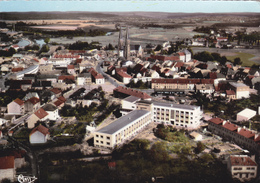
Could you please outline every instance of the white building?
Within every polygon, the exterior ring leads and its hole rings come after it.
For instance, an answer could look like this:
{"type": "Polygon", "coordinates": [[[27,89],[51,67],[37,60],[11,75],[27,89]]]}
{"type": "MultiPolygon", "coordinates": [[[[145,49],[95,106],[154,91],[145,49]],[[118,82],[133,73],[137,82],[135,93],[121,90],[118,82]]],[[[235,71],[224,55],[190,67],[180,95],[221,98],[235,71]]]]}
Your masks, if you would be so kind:
{"type": "Polygon", "coordinates": [[[120,111],[122,115],[125,115],[132,111],[136,109],[136,102],[142,100],[139,97],[131,96],[128,97],[121,100],[121,105],[122,107],[120,111]]]}
{"type": "Polygon", "coordinates": [[[148,110],[152,112],[152,117],[154,122],[159,123],[176,126],[177,127],[181,127],[190,129],[194,129],[198,128],[200,124],[200,120],[202,117],[202,112],[199,106],[186,105],[169,103],[153,101],[139,101],[141,102],[137,102],[137,109],[142,110],[148,110]]]}
{"type": "Polygon", "coordinates": [[[256,111],[246,108],[247,109],[245,109],[238,113],[236,118],[238,122],[239,121],[247,121],[256,115],[256,111]]]}
{"type": "Polygon", "coordinates": [[[22,100],[18,98],[16,99],[7,105],[7,108],[8,114],[15,114],[20,115],[24,114],[25,110],[24,101],[22,101],[22,100]]]}
{"type": "Polygon", "coordinates": [[[235,91],[236,93],[236,99],[249,98],[250,89],[249,86],[246,85],[242,83],[234,82],[229,82],[231,89],[235,91]]]}
{"type": "Polygon", "coordinates": [[[56,120],[60,119],[60,114],[59,116],[58,108],[55,106],[51,104],[47,104],[42,107],[48,114],[46,117],[48,119],[52,121],[56,121],[56,120]]]}
{"type": "Polygon", "coordinates": [[[144,128],[151,122],[151,113],[150,111],[142,110],[134,110],[128,114],[124,116],[123,116],[107,126],[95,132],[94,133],[94,146],[97,147],[113,148],[122,144],[127,140],[129,140],[133,137],[144,128]]]}
{"type": "Polygon", "coordinates": [[[33,144],[39,144],[46,143],[50,136],[49,129],[41,125],[39,125],[39,126],[33,129],[29,136],[30,143],[33,144]]]}
{"type": "Polygon", "coordinates": [[[243,182],[246,181],[248,181],[257,177],[257,164],[254,160],[249,157],[245,155],[230,155],[227,164],[228,169],[232,176],[232,178],[234,178],[238,179],[243,182]]]}

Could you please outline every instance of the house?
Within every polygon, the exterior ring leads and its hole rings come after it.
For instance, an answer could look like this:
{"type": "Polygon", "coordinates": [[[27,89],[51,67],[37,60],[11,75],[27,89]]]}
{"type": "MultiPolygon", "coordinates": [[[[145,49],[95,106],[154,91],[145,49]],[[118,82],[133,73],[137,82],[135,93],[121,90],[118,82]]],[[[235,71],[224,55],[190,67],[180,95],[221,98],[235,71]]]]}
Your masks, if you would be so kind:
{"type": "Polygon", "coordinates": [[[66,99],[62,96],[61,96],[58,98],[57,99],[54,103],[55,106],[59,108],[59,109],[63,107],[66,101],[66,99]]]}
{"type": "Polygon", "coordinates": [[[23,115],[25,112],[24,100],[23,102],[22,100],[18,98],[16,99],[7,105],[7,110],[9,115],[10,114],[23,115]]]}
{"type": "Polygon", "coordinates": [[[246,155],[230,155],[227,162],[227,166],[228,170],[231,174],[232,178],[235,178],[241,181],[241,182],[248,181],[257,177],[257,164],[254,159],[246,155]]]}
{"type": "Polygon", "coordinates": [[[74,81],[75,79],[76,78],[72,75],[62,75],[58,77],[58,83],[62,83],[67,81],[65,80],[69,80],[74,81]]]}
{"type": "Polygon", "coordinates": [[[52,92],[48,89],[46,89],[42,91],[40,95],[41,101],[45,103],[46,102],[54,100],[56,97],[55,93],[52,92]]]}
{"type": "Polygon", "coordinates": [[[0,181],[4,179],[9,179],[13,182],[15,179],[16,172],[15,167],[15,161],[14,156],[3,156],[5,157],[0,157],[0,181]]]}
{"type": "Polygon", "coordinates": [[[60,96],[62,93],[62,91],[58,88],[54,88],[50,89],[51,93],[52,91],[56,97],[56,98],[60,96]]]}
{"type": "Polygon", "coordinates": [[[37,71],[41,74],[48,74],[54,70],[53,65],[54,64],[45,64],[43,65],[39,65],[39,70],[37,71]]]}
{"type": "Polygon", "coordinates": [[[23,101],[26,101],[31,98],[36,97],[36,98],[40,98],[37,92],[31,92],[27,93],[23,99],[23,101]]]}
{"type": "Polygon", "coordinates": [[[49,129],[43,126],[44,125],[39,125],[38,127],[34,128],[31,132],[29,136],[29,140],[31,144],[42,144],[47,142],[50,136],[50,134],[49,129]]]}
{"type": "Polygon", "coordinates": [[[198,92],[199,91],[201,93],[206,94],[210,94],[214,93],[215,90],[213,85],[211,84],[196,84],[196,91],[198,92]]]}
{"type": "Polygon", "coordinates": [[[243,110],[237,114],[236,120],[239,121],[247,121],[249,120],[256,115],[256,111],[255,111],[247,108],[243,110]]]}
{"type": "Polygon", "coordinates": [[[89,73],[80,73],[77,78],[77,85],[86,85],[84,84],[89,85],[92,83],[91,77],[91,74],[89,73]]]}
{"type": "Polygon", "coordinates": [[[39,109],[30,116],[27,119],[28,128],[33,128],[38,121],[43,121],[47,120],[48,113],[42,108],[39,109]]]}
{"type": "Polygon", "coordinates": [[[250,89],[249,86],[246,85],[242,83],[234,82],[229,82],[230,89],[235,91],[236,95],[236,99],[249,98],[249,93],[250,89]]]}
{"type": "Polygon", "coordinates": [[[130,82],[132,78],[132,77],[125,72],[121,70],[120,70],[116,72],[116,77],[117,77],[119,81],[123,82],[125,84],[131,83],[130,82]]]}
{"type": "Polygon", "coordinates": [[[35,97],[33,97],[24,102],[25,108],[25,112],[33,112],[39,109],[40,107],[40,99],[35,97]]]}
{"type": "Polygon", "coordinates": [[[70,75],[75,75],[76,74],[75,70],[75,66],[73,65],[68,65],[67,68],[67,73],[70,75]]]}
{"type": "Polygon", "coordinates": [[[60,119],[60,114],[59,116],[58,108],[55,106],[51,104],[47,104],[42,107],[48,114],[47,118],[52,121],[56,121],[56,120],[60,119]]]}
{"type": "Polygon", "coordinates": [[[92,78],[93,79],[91,80],[97,84],[104,84],[105,82],[105,78],[100,74],[96,72],[98,71],[94,71],[96,70],[92,68],[87,72],[91,73],[92,78]]]}

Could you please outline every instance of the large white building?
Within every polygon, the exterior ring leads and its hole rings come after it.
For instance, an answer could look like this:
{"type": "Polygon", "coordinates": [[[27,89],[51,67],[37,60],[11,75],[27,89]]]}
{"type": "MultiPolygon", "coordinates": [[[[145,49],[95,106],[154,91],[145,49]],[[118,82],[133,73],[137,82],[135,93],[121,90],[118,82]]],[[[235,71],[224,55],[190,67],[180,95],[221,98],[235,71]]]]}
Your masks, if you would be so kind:
{"type": "Polygon", "coordinates": [[[146,110],[151,111],[152,115],[152,120],[157,123],[162,123],[168,125],[172,125],[177,127],[181,127],[189,129],[194,129],[198,128],[200,124],[200,120],[202,117],[202,111],[199,106],[186,105],[170,103],[154,101],[150,101],[144,100],[141,101],[136,98],[132,97],[128,97],[122,100],[121,101],[122,107],[121,111],[122,115],[126,115],[128,113],[133,110],[146,110]]]}
{"type": "Polygon", "coordinates": [[[129,140],[133,137],[152,121],[151,118],[151,113],[150,111],[142,110],[134,110],[128,114],[124,116],[123,116],[107,126],[95,132],[94,133],[94,146],[97,147],[109,148],[113,148],[122,144],[127,140],[129,140]]]}
{"type": "Polygon", "coordinates": [[[153,101],[141,101],[137,102],[137,109],[144,109],[148,110],[152,112],[152,117],[154,122],[158,123],[162,123],[168,125],[172,125],[177,127],[181,127],[189,129],[194,129],[198,128],[200,124],[200,120],[202,117],[202,113],[203,113],[199,106],[186,105],[170,103],[153,101]]]}

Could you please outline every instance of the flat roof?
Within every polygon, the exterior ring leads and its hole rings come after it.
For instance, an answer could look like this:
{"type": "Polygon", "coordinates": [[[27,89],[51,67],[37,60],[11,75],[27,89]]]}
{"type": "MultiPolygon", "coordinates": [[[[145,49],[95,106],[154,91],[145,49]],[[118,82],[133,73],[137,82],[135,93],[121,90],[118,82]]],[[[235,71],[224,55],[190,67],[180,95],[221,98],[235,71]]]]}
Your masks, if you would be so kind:
{"type": "Polygon", "coordinates": [[[176,108],[190,110],[194,110],[200,108],[200,106],[188,105],[179,104],[169,103],[154,101],[153,100],[154,107],[158,106],[163,107],[176,108]]]}
{"type": "Polygon", "coordinates": [[[248,86],[243,83],[231,82],[230,82],[229,83],[229,84],[235,87],[243,87],[248,86]]]}
{"type": "Polygon", "coordinates": [[[138,97],[132,96],[130,96],[128,97],[122,100],[124,100],[129,102],[133,102],[132,103],[141,99],[138,97]]]}
{"type": "Polygon", "coordinates": [[[113,134],[119,130],[126,126],[135,120],[149,113],[150,113],[150,111],[140,110],[134,110],[126,115],[121,117],[112,123],[105,127],[97,131],[98,132],[100,133],[113,134]]]}

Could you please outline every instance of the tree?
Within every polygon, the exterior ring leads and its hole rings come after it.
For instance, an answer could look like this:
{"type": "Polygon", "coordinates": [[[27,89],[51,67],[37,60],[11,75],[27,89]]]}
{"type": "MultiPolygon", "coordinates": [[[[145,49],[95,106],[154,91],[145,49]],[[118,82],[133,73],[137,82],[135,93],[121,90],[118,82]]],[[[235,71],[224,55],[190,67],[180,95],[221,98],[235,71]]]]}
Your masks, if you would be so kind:
{"type": "Polygon", "coordinates": [[[159,51],[163,48],[162,45],[158,44],[160,45],[156,45],[158,46],[155,48],[155,51],[159,51]]]}
{"type": "Polygon", "coordinates": [[[238,57],[234,59],[234,65],[241,65],[242,63],[241,59],[238,57]]]}
{"type": "Polygon", "coordinates": [[[44,41],[47,45],[50,41],[50,38],[48,37],[44,39],[44,41]]]}
{"type": "Polygon", "coordinates": [[[204,150],[205,150],[206,147],[205,146],[202,142],[198,142],[197,145],[197,147],[195,149],[195,153],[198,154],[202,152],[204,150]]]}
{"type": "Polygon", "coordinates": [[[227,61],[227,58],[224,56],[222,56],[219,62],[220,62],[221,65],[225,65],[227,61]]]}
{"type": "Polygon", "coordinates": [[[43,45],[40,51],[41,53],[44,52],[48,52],[49,50],[49,46],[45,44],[46,45],[43,45]]]}

